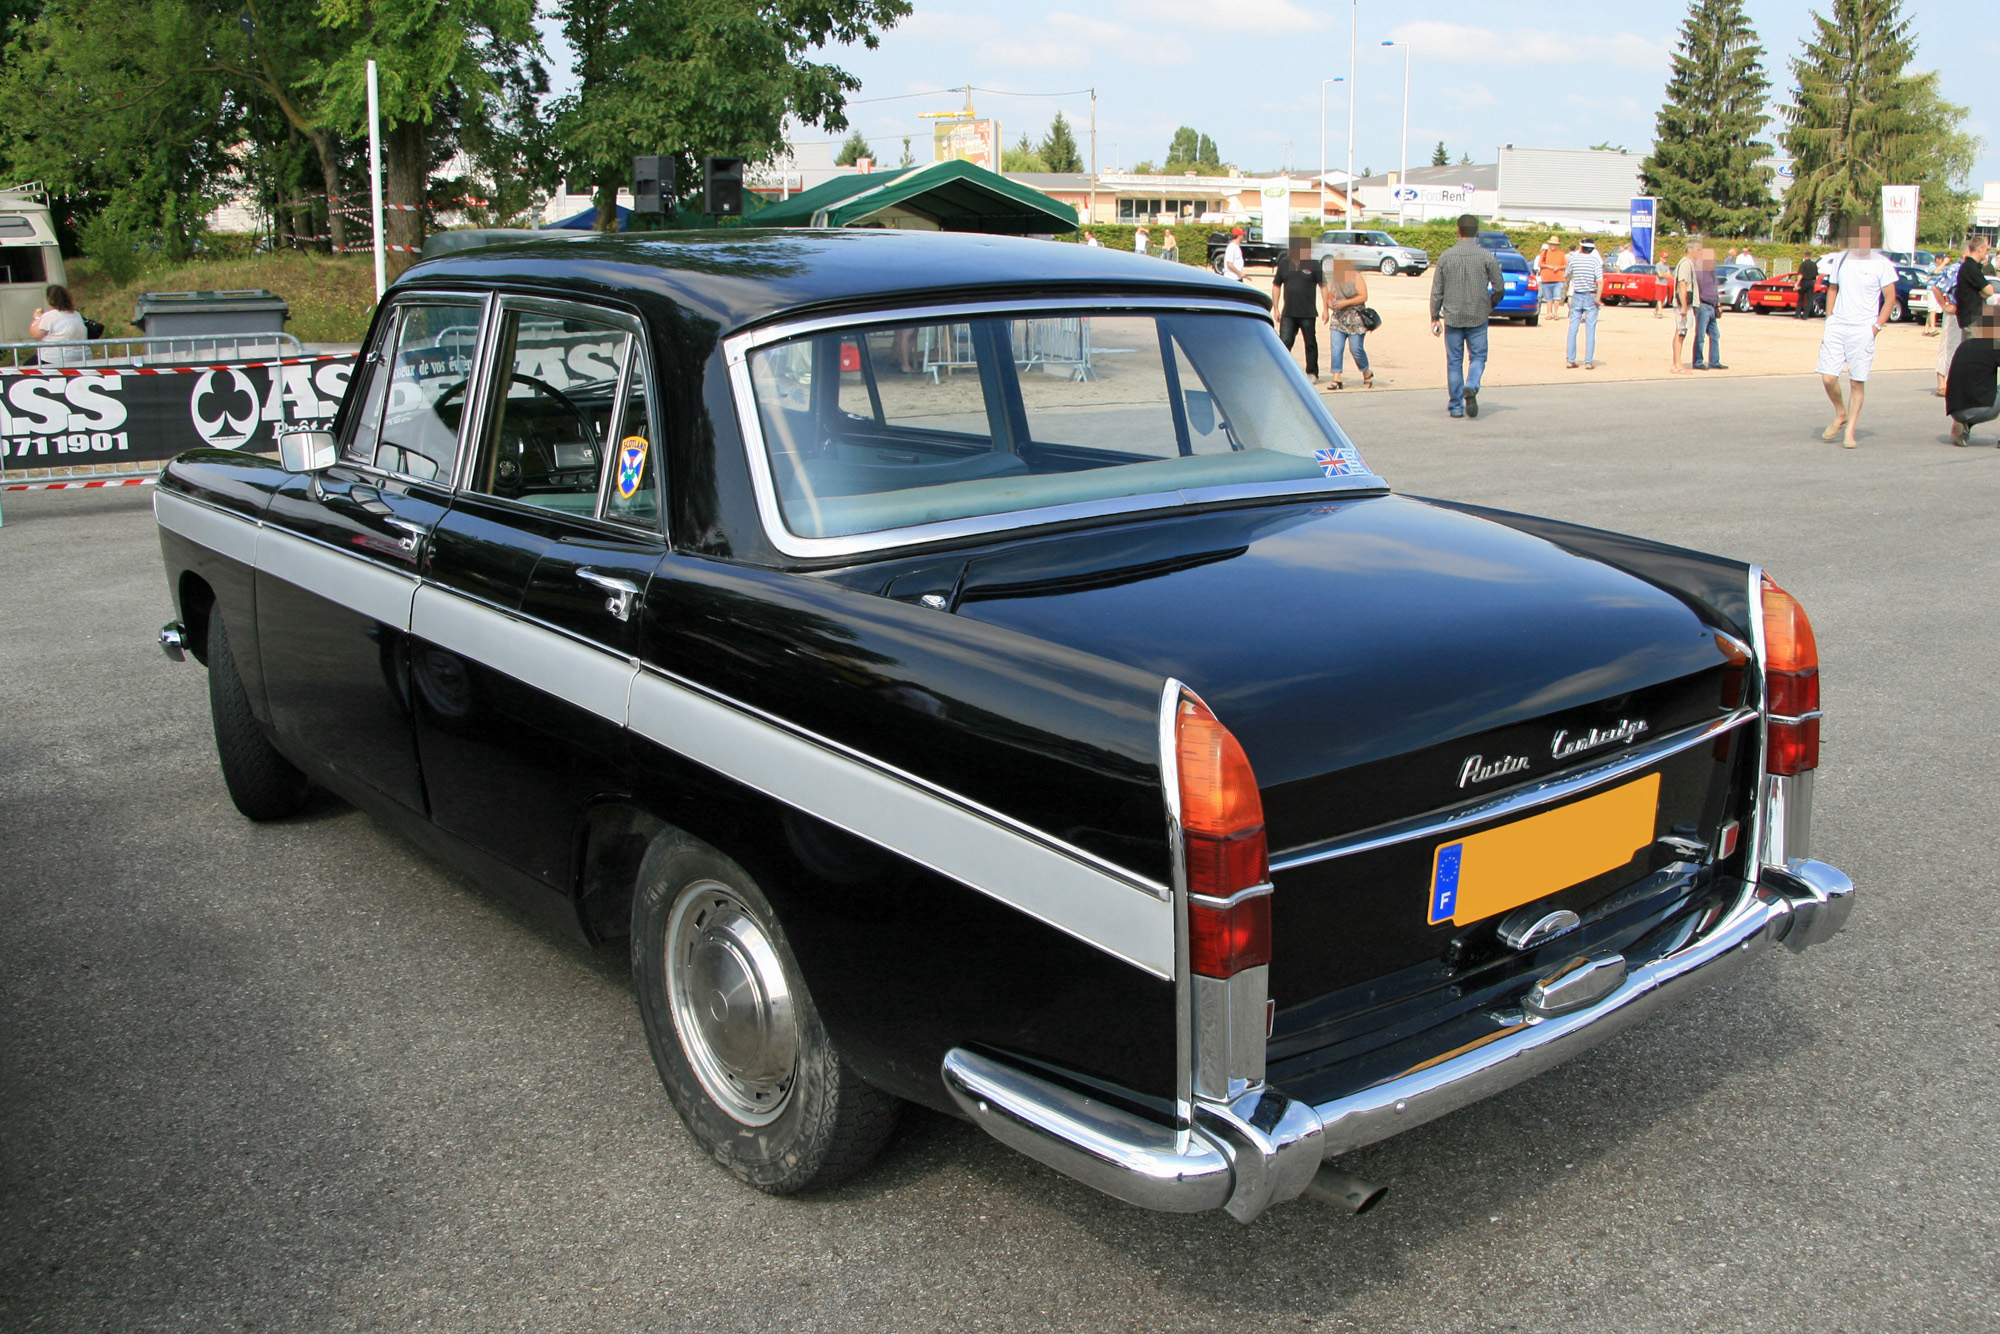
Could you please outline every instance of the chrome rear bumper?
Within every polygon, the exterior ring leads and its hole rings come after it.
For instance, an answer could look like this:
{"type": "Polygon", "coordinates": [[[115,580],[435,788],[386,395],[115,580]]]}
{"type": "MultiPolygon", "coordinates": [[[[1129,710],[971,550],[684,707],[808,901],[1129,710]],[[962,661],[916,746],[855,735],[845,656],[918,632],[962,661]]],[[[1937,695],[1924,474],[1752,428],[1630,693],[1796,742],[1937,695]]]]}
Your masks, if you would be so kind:
{"type": "Polygon", "coordinates": [[[1622,982],[1586,1006],[1546,1018],[1525,1008],[1499,1016],[1504,1026],[1490,1039],[1468,1051],[1331,1102],[1310,1106],[1264,1086],[1227,1107],[1198,1106],[1195,1126],[1177,1130],[978,1053],[953,1048],[942,1063],[945,1085],[966,1115],[1002,1142],[1105,1193],[1145,1208],[1193,1213],[1223,1206],[1246,1223],[1268,1206],[1301,1194],[1322,1160],[1380,1140],[1500,1092],[1587,1050],[1701,986],[1720,980],[1775,942],[1799,951],[1839,932],[1852,908],[1854,886],[1843,873],[1824,863],[1800,858],[1783,870],[1767,867],[1722,917],[1660,957],[1630,969],[1622,982]]]}

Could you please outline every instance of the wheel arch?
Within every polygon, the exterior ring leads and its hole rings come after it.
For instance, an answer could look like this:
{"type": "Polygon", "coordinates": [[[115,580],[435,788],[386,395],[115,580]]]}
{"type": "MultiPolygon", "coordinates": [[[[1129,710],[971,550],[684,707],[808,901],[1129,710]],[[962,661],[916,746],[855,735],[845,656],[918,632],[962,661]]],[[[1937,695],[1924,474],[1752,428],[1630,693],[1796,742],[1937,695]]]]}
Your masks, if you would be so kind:
{"type": "Polygon", "coordinates": [[[216,601],[215,591],[203,577],[192,569],[181,571],[175,591],[181,619],[187,631],[188,648],[205,667],[208,663],[208,638],[216,601]]]}

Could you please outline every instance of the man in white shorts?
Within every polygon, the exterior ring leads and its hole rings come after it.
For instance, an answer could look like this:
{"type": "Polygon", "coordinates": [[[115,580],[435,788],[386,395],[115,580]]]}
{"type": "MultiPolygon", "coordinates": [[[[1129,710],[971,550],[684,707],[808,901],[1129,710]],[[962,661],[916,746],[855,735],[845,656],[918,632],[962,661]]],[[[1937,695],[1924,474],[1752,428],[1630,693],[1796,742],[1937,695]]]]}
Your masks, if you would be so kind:
{"type": "Polygon", "coordinates": [[[1865,384],[1870,372],[1877,334],[1890,318],[1897,302],[1897,270],[1892,260],[1874,249],[1874,227],[1862,223],[1851,232],[1851,248],[1827,259],[1820,269],[1827,283],[1827,317],[1816,366],[1837,414],[1822,436],[1830,442],[1845,433],[1844,447],[1856,448],[1856,428],[1865,396],[1865,384]],[[1843,402],[1839,377],[1844,369],[1851,384],[1849,401],[1843,402]]]}

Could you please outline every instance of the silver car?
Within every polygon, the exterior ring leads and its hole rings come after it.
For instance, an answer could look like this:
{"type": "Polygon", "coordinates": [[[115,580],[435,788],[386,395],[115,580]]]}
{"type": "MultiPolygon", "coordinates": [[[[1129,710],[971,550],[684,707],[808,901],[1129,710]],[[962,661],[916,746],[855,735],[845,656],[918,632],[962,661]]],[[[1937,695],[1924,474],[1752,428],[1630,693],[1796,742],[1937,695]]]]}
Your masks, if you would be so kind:
{"type": "Polygon", "coordinates": [[[1376,230],[1341,230],[1323,232],[1312,247],[1313,259],[1343,258],[1351,261],[1358,269],[1378,271],[1384,275],[1424,273],[1430,265],[1430,257],[1424,249],[1399,244],[1387,232],[1376,230]]]}
{"type": "Polygon", "coordinates": [[[1749,288],[1753,284],[1770,276],[1759,267],[1744,265],[1717,265],[1716,270],[1718,289],[1718,308],[1746,312],[1750,311],[1749,288]]]}

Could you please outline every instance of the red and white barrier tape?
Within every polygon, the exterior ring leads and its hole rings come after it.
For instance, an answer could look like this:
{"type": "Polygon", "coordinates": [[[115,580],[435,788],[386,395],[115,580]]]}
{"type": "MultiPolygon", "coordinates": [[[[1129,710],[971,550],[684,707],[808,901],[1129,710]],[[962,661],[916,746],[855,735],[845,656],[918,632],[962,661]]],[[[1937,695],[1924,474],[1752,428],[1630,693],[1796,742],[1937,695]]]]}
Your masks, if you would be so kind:
{"type": "Polygon", "coordinates": [[[13,375],[59,377],[98,376],[198,374],[221,369],[244,369],[305,364],[350,359],[356,354],[337,353],[291,358],[252,360],[200,365],[156,367],[85,366],[81,367],[0,367],[0,376],[13,375]]]}
{"type": "Polygon", "coordinates": [[[81,489],[143,485],[153,484],[158,480],[156,476],[147,477],[68,480],[40,482],[0,483],[0,491],[16,491],[81,489]]]}

